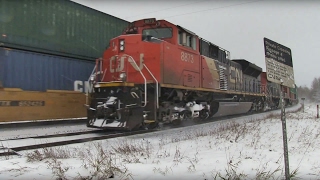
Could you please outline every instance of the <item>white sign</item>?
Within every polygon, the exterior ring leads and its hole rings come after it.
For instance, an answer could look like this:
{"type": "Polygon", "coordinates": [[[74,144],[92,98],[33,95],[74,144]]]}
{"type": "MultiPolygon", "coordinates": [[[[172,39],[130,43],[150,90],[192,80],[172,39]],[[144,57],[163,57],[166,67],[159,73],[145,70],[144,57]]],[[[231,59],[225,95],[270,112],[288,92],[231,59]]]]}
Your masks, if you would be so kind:
{"type": "Polygon", "coordinates": [[[266,69],[267,80],[275,83],[284,85],[285,86],[293,88],[295,87],[294,74],[293,68],[292,59],[291,49],[275,42],[266,38],[264,38],[265,57],[266,69]]]}

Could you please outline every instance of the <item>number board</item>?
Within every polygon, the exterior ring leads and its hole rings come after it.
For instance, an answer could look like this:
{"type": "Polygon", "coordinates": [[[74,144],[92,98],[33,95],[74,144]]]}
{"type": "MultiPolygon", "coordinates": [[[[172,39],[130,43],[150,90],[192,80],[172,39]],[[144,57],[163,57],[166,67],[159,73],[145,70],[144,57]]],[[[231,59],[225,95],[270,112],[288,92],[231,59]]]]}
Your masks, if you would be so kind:
{"type": "Polygon", "coordinates": [[[156,19],[155,18],[152,18],[148,19],[144,19],[144,23],[147,24],[155,24],[156,23],[156,19]]]}
{"type": "Polygon", "coordinates": [[[295,87],[294,74],[293,68],[292,59],[291,49],[266,38],[264,38],[265,59],[267,80],[279,84],[284,83],[281,85],[285,86],[290,87],[295,87]]]}
{"type": "Polygon", "coordinates": [[[31,101],[27,100],[23,101],[16,101],[4,100],[0,100],[0,107],[5,107],[20,106],[45,106],[45,101],[31,101]]]}

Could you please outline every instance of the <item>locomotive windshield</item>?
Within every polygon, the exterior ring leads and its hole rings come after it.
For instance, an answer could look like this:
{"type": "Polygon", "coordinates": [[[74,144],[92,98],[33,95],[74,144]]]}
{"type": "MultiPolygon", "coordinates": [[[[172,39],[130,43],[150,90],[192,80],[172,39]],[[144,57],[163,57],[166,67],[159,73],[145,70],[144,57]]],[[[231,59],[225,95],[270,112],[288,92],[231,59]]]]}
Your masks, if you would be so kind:
{"type": "Polygon", "coordinates": [[[159,39],[166,38],[171,38],[172,36],[172,28],[152,28],[150,29],[144,29],[142,32],[143,36],[144,35],[152,36],[159,39]]]}

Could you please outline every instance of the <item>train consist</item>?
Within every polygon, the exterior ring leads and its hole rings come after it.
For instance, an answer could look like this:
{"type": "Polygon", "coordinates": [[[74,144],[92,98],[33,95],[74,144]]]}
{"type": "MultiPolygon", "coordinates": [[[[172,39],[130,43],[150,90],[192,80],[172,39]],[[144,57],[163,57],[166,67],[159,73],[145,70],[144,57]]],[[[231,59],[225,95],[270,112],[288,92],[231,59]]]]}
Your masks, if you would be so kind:
{"type": "MultiPolygon", "coordinates": [[[[110,40],[109,46],[105,51],[102,58],[96,60],[96,65],[90,78],[94,90],[88,95],[87,114],[87,127],[106,128],[117,128],[127,130],[132,130],[138,128],[150,128],[159,123],[169,123],[178,124],[187,119],[200,120],[215,117],[246,113],[252,111],[261,111],[278,108],[280,96],[280,85],[267,81],[266,74],[260,67],[244,59],[230,59],[230,52],[198,36],[189,30],[164,20],[157,20],[152,18],[139,20],[131,22],[123,34],[110,40]]],[[[285,101],[287,105],[297,102],[296,92],[288,87],[283,87],[285,101]]]]}

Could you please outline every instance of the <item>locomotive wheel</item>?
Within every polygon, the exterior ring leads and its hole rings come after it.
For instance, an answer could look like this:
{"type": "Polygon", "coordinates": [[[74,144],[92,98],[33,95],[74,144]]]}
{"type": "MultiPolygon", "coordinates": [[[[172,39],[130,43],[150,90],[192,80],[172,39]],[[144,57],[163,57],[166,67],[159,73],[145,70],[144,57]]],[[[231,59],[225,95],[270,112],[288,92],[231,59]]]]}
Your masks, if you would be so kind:
{"type": "Polygon", "coordinates": [[[201,110],[199,114],[199,118],[202,120],[205,120],[209,118],[209,111],[207,110],[201,110]]]}
{"type": "Polygon", "coordinates": [[[199,117],[195,117],[194,119],[193,117],[193,122],[198,123],[200,123],[202,121],[199,117]]]}
{"type": "Polygon", "coordinates": [[[154,129],[158,127],[159,125],[159,124],[156,120],[156,122],[145,123],[143,122],[142,126],[141,124],[141,129],[145,129],[146,130],[150,129],[154,129]]]}
{"type": "Polygon", "coordinates": [[[87,120],[87,122],[86,126],[89,127],[95,127],[93,126],[96,120],[96,118],[94,117],[89,120],[87,120]]]}
{"type": "Polygon", "coordinates": [[[177,120],[172,121],[172,125],[177,126],[181,124],[181,119],[177,119],[177,120]]]}
{"type": "Polygon", "coordinates": [[[147,128],[148,126],[148,129],[154,129],[158,127],[159,127],[159,123],[157,122],[152,123],[148,124],[147,128]]]}
{"type": "Polygon", "coordinates": [[[187,121],[193,118],[191,117],[192,115],[193,114],[189,111],[183,111],[180,113],[180,117],[182,121],[187,121]]]}

